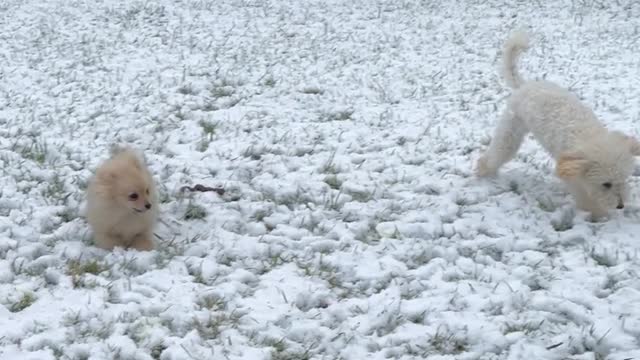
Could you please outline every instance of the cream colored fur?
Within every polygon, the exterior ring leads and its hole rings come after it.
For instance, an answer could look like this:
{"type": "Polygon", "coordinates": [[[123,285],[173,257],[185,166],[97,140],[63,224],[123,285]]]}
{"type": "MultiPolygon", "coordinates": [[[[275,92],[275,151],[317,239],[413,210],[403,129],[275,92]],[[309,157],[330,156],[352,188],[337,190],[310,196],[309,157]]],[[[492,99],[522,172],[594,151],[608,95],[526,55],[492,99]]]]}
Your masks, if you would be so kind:
{"type": "Polygon", "coordinates": [[[96,245],[106,249],[111,249],[115,247],[132,248],[140,250],[150,250],[154,248],[153,235],[153,228],[156,222],[158,211],[158,199],[154,182],[141,156],[129,148],[115,148],[110,159],[101,164],[89,184],[87,192],[87,219],[93,231],[96,245]]]}
{"type": "Polygon", "coordinates": [[[635,139],[617,131],[609,131],[598,120],[590,108],[581,103],[577,97],[565,89],[546,81],[524,81],[517,71],[517,57],[528,48],[528,36],[523,33],[515,33],[506,42],[503,53],[502,75],[509,86],[515,89],[508,102],[508,106],[498,123],[491,142],[486,152],[478,161],[476,169],[477,176],[494,176],[499,168],[514,157],[527,134],[531,132],[546,151],[556,160],[556,173],[568,186],[575,199],[578,208],[588,211],[595,217],[607,216],[609,208],[623,208],[628,195],[627,179],[633,171],[635,156],[640,155],[640,145],[635,139]]]}

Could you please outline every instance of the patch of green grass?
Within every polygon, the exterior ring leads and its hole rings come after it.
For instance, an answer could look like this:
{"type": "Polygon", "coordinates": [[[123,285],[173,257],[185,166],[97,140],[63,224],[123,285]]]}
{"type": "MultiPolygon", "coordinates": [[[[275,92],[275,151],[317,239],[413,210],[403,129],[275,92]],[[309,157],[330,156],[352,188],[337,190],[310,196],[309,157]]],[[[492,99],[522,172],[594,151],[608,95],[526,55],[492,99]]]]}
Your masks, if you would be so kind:
{"type": "Polygon", "coordinates": [[[206,294],[201,296],[200,296],[196,303],[202,308],[207,309],[211,311],[221,311],[227,309],[227,303],[223,297],[217,294],[206,294]]]}
{"type": "Polygon", "coordinates": [[[186,220],[194,220],[203,219],[207,216],[207,212],[205,208],[202,206],[194,203],[190,201],[187,206],[185,213],[183,217],[186,220]]]}
{"type": "Polygon", "coordinates": [[[36,162],[39,164],[44,164],[46,160],[46,156],[48,152],[48,149],[46,143],[40,143],[35,140],[28,146],[23,146],[18,150],[23,158],[31,160],[36,162]]]}
{"type": "Polygon", "coordinates": [[[77,210],[69,207],[68,207],[63,210],[57,213],[57,214],[61,219],[64,222],[70,222],[77,218],[78,214],[77,210]]]}
{"type": "Polygon", "coordinates": [[[543,320],[540,322],[522,322],[506,323],[503,332],[504,334],[508,334],[517,332],[521,332],[527,335],[535,331],[538,331],[545,321],[543,320]]]}
{"type": "Polygon", "coordinates": [[[468,350],[469,346],[468,342],[464,339],[460,337],[455,333],[451,332],[447,329],[444,330],[438,329],[435,334],[427,341],[431,351],[427,350],[427,353],[454,355],[460,354],[468,350]]]}
{"type": "Polygon", "coordinates": [[[265,270],[269,271],[274,268],[285,264],[289,262],[290,259],[284,256],[279,252],[273,252],[271,248],[269,248],[267,254],[267,259],[262,261],[266,264],[265,269],[265,270]]]}
{"type": "Polygon", "coordinates": [[[210,142],[205,136],[203,136],[198,143],[196,147],[196,150],[199,152],[203,152],[207,150],[209,148],[210,142]]]}
{"type": "Polygon", "coordinates": [[[216,111],[220,109],[216,104],[212,103],[206,103],[202,108],[203,111],[207,111],[209,112],[216,111]]]}
{"type": "Polygon", "coordinates": [[[425,309],[424,311],[411,314],[407,316],[407,320],[415,324],[424,324],[427,317],[427,312],[425,309]]]}
{"type": "Polygon", "coordinates": [[[202,128],[204,133],[209,136],[210,140],[212,136],[214,133],[215,135],[216,130],[218,127],[219,123],[218,122],[214,122],[202,120],[198,123],[202,128]]]}
{"type": "Polygon", "coordinates": [[[344,110],[340,110],[332,112],[325,113],[320,116],[320,120],[323,121],[327,122],[334,121],[343,121],[352,120],[352,115],[354,114],[355,110],[350,109],[346,109],[344,110]]]}
{"type": "Polygon", "coordinates": [[[307,360],[311,359],[311,355],[308,350],[302,351],[289,351],[291,350],[279,351],[275,349],[271,351],[271,360],[307,360]]]}
{"type": "Polygon", "coordinates": [[[335,174],[330,174],[325,177],[323,181],[333,189],[335,190],[339,190],[342,185],[342,181],[339,180],[335,174]]]}
{"type": "Polygon", "coordinates": [[[195,94],[195,92],[192,85],[190,84],[186,84],[178,88],[177,92],[181,94],[186,95],[195,94]]]}
{"type": "Polygon", "coordinates": [[[150,351],[150,355],[153,359],[158,360],[160,359],[163,352],[168,348],[165,344],[161,342],[151,347],[150,351]]]}
{"type": "Polygon", "coordinates": [[[341,198],[342,194],[341,190],[336,193],[330,193],[325,196],[325,198],[324,205],[325,209],[339,211],[342,207],[344,204],[343,200],[341,198]]]}
{"type": "Polygon", "coordinates": [[[186,111],[182,108],[181,107],[173,109],[175,110],[175,111],[174,115],[177,119],[182,121],[183,120],[187,119],[188,115],[186,111]]]}
{"type": "Polygon", "coordinates": [[[309,214],[304,216],[303,216],[299,226],[300,228],[304,228],[315,234],[320,224],[322,219],[317,216],[312,215],[314,214],[309,214]]]}
{"type": "Polygon", "coordinates": [[[376,228],[378,222],[374,219],[370,219],[367,224],[366,228],[356,234],[354,238],[359,241],[363,242],[367,244],[375,244],[380,241],[381,237],[376,228]]]}
{"type": "Polygon", "coordinates": [[[254,212],[249,218],[257,222],[262,222],[267,217],[272,215],[274,210],[270,209],[259,209],[254,212]]]}
{"type": "Polygon", "coordinates": [[[276,85],[276,81],[274,77],[270,76],[269,76],[264,79],[264,85],[268,87],[273,87],[276,85]]]}
{"type": "Polygon", "coordinates": [[[158,195],[159,195],[159,199],[161,203],[165,204],[171,201],[171,197],[169,193],[165,191],[160,191],[158,195]]]}
{"type": "Polygon", "coordinates": [[[456,205],[461,206],[467,206],[473,204],[473,203],[471,200],[460,195],[457,195],[454,201],[456,205]]]}
{"type": "Polygon", "coordinates": [[[305,94],[316,95],[320,95],[324,93],[324,90],[323,90],[318,87],[314,86],[310,86],[308,87],[304,87],[300,92],[305,94]]]}
{"type": "Polygon", "coordinates": [[[203,321],[193,318],[193,326],[201,337],[204,339],[209,340],[218,338],[221,332],[223,327],[229,327],[233,328],[237,326],[243,314],[235,311],[228,312],[214,313],[210,313],[208,317],[203,321]]]}
{"type": "Polygon", "coordinates": [[[606,267],[612,267],[618,264],[617,254],[613,254],[605,250],[601,251],[596,250],[596,248],[592,248],[590,254],[591,257],[598,265],[606,267]]]}
{"type": "Polygon", "coordinates": [[[220,86],[214,86],[210,91],[210,93],[213,98],[217,98],[228,97],[234,94],[235,93],[235,89],[233,87],[229,86],[222,85],[220,86]]]}
{"type": "Polygon", "coordinates": [[[68,274],[73,275],[82,275],[88,273],[96,275],[108,269],[106,265],[100,263],[96,260],[92,260],[87,262],[82,263],[81,261],[77,260],[72,260],[68,262],[68,274]]]}
{"type": "Polygon", "coordinates": [[[514,180],[513,180],[509,182],[509,190],[514,193],[521,196],[522,192],[518,183],[514,180]]]}
{"type": "Polygon", "coordinates": [[[421,251],[410,252],[405,260],[408,269],[416,269],[427,264],[439,255],[439,253],[435,253],[431,250],[425,249],[421,251]]]}
{"type": "Polygon", "coordinates": [[[67,274],[71,277],[72,283],[75,288],[84,287],[91,287],[95,286],[95,283],[89,283],[85,281],[84,276],[86,274],[91,274],[96,275],[101,273],[109,269],[105,264],[101,264],[96,260],[91,260],[86,262],[82,262],[79,260],[70,260],[67,265],[67,274]]]}
{"type": "Polygon", "coordinates": [[[551,224],[554,229],[559,232],[570,230],[574,227],[574,222],[575,212],[572,210],[566,210],[568,211],[563,211],[559,219],[552,219],[551,224]]]}
{"type": "Polygon", "coordinates": [[[267,347],[272,347],[272,360],[273,358],[274,353],[282,353],[286,351],[287,349],[287,345],[284,338],[278,339],[270,337],[267,337],[262,341],[260,345],[267,347]]]}
{"type": "Polygon", "coordinates": [[[252,160],[260,160],[264,154],[268,152],[266,148],[263,146],[259,146],[257,147],[253,145],[250,145],[249,147],[244,150],[242,154],[243,156],[251,159],[252,160]]]}
{"type": "Polygon", "coordinates": [[[359,202],[366,203],[373,199],[374,193],[372,190],[371,192],[364,190],[357,190],[351,189],[347,191],[345,191],[346,194],[351,196],[352,200],[355,201],[359,202]]]}
{"type": "Polygon", "coordinates": [[[53,200],[52,203],[57,204],[65,204],[67,199],[72,193],[65,193],[65,183],[63,179],[56,173],[47,183],[46,188],[42,190],[42,195],[49,200],[53,200]]]}
{"type": "Polygon", "coordinates": [[[303,271],[304,275],[310,277],[317,277],[325,281],[329,287],[335,291],[339,298],[343,299],[355,296],[358,290],[345,284],[342,277],[340,275],[341,269],[337,266],[322,260],[322,253],[319,261],[310,261],[299,259],[293,259],[298,268],[303,271]]]}
{"type": "Polygon", "coordinates": [[[20,299],[16,302],[12,304],[9,306],[9,310],[14,313],[19,312],[27,308],[33,304],[36,300],[35,296],[31,293],[24,293],[20,299]]]}
{"type": "Polygon", "coordinates": [[[311,355],[310,350],[317,346],[314,342],[307,350],[303,349],[295,350],[290,348],[286,342],[285,338],[279,339],[269,337],[263,340],[261,344],[262,346],[271,347],[271,360],[307,360],[311,359],[311,355]]]}
{"type": "Polygon", "coordinates": [[[339,173],[339,171],[334,161],[335,159],[336,152],[334,151],[327,160],[319,169],[320,173],[332,174],[334,175],[339,173]]]}
{"type": "Polygon", "coordinates": [[[202,120],[198,123],[202,127],[203,133],[202,137],[198,145],[197,150],[203,152],[207,150],[210,144],[213,140],[214,135],[218,126],[218,122],[214,122],[202,120]]]}
{"type": "Polygon", "coordinates": [[[543,211],[547,212],[551,212],[555,211],[556,207],[552,200],[548,197],[542,198],[541,196],[540,198],[536,198],[537,203],[538,201],[538,205],[543,211]]]}

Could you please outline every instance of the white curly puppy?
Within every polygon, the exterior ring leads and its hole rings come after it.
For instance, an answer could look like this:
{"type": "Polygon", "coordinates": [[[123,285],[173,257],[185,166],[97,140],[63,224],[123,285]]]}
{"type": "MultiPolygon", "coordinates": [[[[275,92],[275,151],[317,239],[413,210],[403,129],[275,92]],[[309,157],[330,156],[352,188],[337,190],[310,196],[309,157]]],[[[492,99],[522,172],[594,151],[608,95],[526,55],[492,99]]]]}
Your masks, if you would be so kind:
{"type": "Polygon", "coordinates": [[[640,155],[640,145],[635,139],[620,132],[607,130],[598,120],[592,111],[570,92],[550,82],[544,81],[523,81],[516,68],[516,61],[520,53],[528,48],[528,36],[524,33],[514,33],[504,45],[502,74],[508,85],[515,90],[509,99],[508,106],[498,124],[488,149],[478,161],[475,174],[482,177],[495,175],[499,168],[514,157],[527,133],[531,132],[537,140],[556,161],[556,173],[568,186],[575,199],[577,208],[590,212],[596,218],[606,217],[610,208],[622,209],[628,195],[627,180],[634,168],[634,156],[640,155]]]}

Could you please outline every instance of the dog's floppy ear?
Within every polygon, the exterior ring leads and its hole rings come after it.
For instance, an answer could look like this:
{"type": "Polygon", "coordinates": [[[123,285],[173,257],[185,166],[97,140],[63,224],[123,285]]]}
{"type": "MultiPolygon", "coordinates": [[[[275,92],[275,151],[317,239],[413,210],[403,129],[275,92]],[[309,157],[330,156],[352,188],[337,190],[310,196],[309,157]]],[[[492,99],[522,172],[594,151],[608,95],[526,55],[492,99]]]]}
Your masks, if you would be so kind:
{"type": "Polygon", "coordinates": [[[629,143],[630,151],[633,156],[640,156],[640,142],[635,138],[631,136],[626,136],[627,142],[629,143]]]}
{"type": "Polygon", "coordinates": [[[640,143],[637,139],[632,136],[627,135],[619,131],[612,131],[611,133],[615,136],[617,136],[620,140],[628,145],[630,153],[634,156],[640,156],[640,143]]]}
{"type": "Polygon", "coordinates": [[[573,178],[580,175],[585,173],[587,169],[589,162],[582,154],[578,153],[564,153],[558,158],[556,166],[556,174],[561,178],[568,179],[573,178]]]}

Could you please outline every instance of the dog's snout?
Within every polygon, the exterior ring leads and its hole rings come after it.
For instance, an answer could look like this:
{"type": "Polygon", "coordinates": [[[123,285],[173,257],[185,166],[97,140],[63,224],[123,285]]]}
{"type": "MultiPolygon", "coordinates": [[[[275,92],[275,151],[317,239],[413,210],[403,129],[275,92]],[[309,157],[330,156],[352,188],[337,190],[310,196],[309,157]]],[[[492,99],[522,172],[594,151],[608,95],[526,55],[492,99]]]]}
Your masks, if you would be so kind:
{"type": "Polygon", "coordinates": [[[152,206],[151,203],[147,203],[149,202],[145,203],[145,208],[147,209],[151,209],[152,206]]]}
{"type": "Polygon", "coordinates": [[[620,202],[620,204],[619,202],[616,208],[619,209],[623,209],[624,207],[624,203],[620,202]]]}

